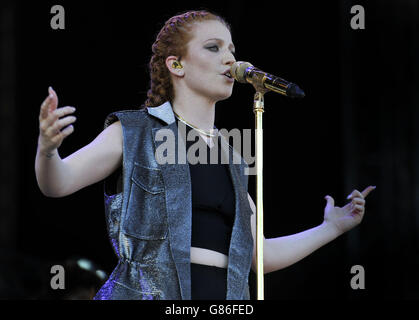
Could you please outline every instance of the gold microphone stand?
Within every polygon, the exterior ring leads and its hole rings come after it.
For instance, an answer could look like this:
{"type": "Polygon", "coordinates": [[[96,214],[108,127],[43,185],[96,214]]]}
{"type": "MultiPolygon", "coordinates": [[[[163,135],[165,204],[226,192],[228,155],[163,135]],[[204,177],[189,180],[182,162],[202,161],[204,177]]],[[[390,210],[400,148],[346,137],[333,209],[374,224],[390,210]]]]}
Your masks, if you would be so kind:
{"type": "Polygon", "coordinates": [[[264,101],[264,94],[269,91],[264,85],[265,75],[259,73],[255,73],[250,77],[245,80],[254,86],[256,92],[254,96],[253,111],[255,115],[255,127],[256,131],[255,136],[256,158],[255,164],[256,170],[256,260],[257,288],[257,300],[264,300],[264,263],[263,259],[264,255],[263,241],[264,243],[263,226],[263,123],[264,101]]]}
{"type": "Polygon", "coordinates": [[[264,100],[264,94],[270,90],[287,96],[287,92],[291,87],[290,93],[295,97],[304,97],[304,92],[297,86],[284,80],[266,73],[255,68],[248,62],[239,61],[234,63],[231,68],[231,74],[238,82],[245,83],[249,83],[253,85],[256,91],[254,98],[253,111],[255,115],[255,127],[256,131],[255,135],[256,157],[256,161],[255,165],[256,169],[256,258],[257,288],[257,300],[264,300],[264,250],[263,246],[264,242],[263,229],[263,124],[264,100]]]}
{"type": "Polygon", "coordinates": [[[256,267],[257,279],[257,300],[264,300],[264,280],[263,243],[264,239],[263,230],[263,123],[264,101],[264,95],[268,90],[265,88],[254,85],[256,90],[254,97],[253,111],[255,115],[255,127],[256,131],[255,135],[256,159],[255,167],[256,165],[256,257],[257,263],[256,267]]]}

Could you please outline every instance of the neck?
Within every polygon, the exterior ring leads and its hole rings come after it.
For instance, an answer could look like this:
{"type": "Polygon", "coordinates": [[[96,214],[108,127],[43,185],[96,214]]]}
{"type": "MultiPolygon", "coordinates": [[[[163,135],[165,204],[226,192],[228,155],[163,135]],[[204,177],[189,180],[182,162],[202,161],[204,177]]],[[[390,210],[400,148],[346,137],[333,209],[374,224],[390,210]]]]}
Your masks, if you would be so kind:
{"type": "Polygon", "coordinates": [[[215,102],[211,102],[204,98],[200,97],[192,97],[189,95],[188,97],[176,96],[172,103],[173,110],[180,116],[189,123],[202,130],[209,132],[214,127],[215,111],[215,102]]]}

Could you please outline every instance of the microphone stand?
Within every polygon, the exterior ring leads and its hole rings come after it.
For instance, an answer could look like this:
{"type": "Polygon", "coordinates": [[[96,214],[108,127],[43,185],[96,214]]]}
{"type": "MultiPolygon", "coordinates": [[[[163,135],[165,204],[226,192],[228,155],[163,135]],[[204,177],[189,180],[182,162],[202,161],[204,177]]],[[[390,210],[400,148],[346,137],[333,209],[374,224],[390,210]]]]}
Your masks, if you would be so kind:
{"type": "Polygon", "coordinates": [[[237,81],[244,83],[251,83],[254,87],[256,91],[254,98],[253,111],[255,115],[255,125],[256,131],[255,135],[256,157],[256,243],[256,262],[257,284],[257,300],[264,300],[264,278],[263,243],[264,239],[263,234],[263,124],[264,100],[264,94],[270,90],[277,92],[286,96],[289,89],[291,96],[303,98],[305,94],[299,87],[292,83],[288,83],[284,80],[262,72],[257,72],[251,71],[248,75],[245,70],[240,70],[238,75],[238,69],[242,69],[241,65],[246,68],[253,67],[250,63],[243,62],[239,62],[232,65],[232,73],[237,81]]]}
{"type": "Polygon", "coordinates": [[[263,246],[263,238],[264,240],[263,231],[263,123],[264,101],[264,94],[269,90],[263,87],[253,84],[256,90],[254,97],[253,111],[255,115],[255,125],[256,131],[255,135],[256,159],[256,220],[256,259],[257,263],[256,267],[257,279],[257,300],[264,300],[264,279],[263,246]]]}

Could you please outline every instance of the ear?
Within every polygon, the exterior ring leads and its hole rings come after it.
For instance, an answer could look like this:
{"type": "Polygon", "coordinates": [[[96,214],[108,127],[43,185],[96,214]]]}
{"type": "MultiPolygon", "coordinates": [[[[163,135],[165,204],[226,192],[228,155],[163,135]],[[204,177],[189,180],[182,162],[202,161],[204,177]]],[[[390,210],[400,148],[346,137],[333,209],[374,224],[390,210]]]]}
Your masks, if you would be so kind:
{"type": "Polygon", "coordinates": [[[176,56],[170,56],[165,59],[166,66],[172,75],[179,77],[182,77],[184,74],[184,68],[175,68],[174,63],[175,62],[181,63],[180,62],[176,56]]]}

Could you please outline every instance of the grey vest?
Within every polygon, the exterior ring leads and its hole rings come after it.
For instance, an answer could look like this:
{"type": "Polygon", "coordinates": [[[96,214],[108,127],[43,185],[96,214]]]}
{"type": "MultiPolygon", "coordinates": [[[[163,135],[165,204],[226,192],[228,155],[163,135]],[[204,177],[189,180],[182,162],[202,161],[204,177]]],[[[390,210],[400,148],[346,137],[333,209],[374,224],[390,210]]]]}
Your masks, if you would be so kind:
{"type": "MultiPolygon", "coordinates": [[[[105,128],[115,121],[120,120],[123,131],[123,166],[105,180],[105,212],[109,237],[114,250],[118,258],[118,264],[107,281],[96,295],[94,299],[168,299],[172,300],[191,299],[191,286],[190,263],[192,202],[190,173],[188,163],[164,164],[156,160],[155,151],[164,142],[155,137],[160,129],[170,129],[175,137],[176,151],[179,147],[178,138],[178,130],[170,102],[166,102],[160,106],[146,109],[115,112],[108,116],[105,123],[105,128]]],[[[234,164],[232,160],[238,153],[229,145],[230,158],[229,169],[235,193],[235,216],[228,257],[227,286],[227,299],[249,299],[248,277],[252,260],[253,244],[250,223],[251,209],[248,202],[247,191],[248,176],[244,174],[246,164],[240,156],[241,164],[234,164]]],[[[227,144],[226,138],[221,138],[222,142],[227,144]]]]}

